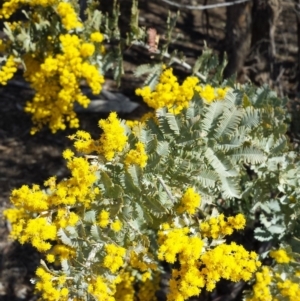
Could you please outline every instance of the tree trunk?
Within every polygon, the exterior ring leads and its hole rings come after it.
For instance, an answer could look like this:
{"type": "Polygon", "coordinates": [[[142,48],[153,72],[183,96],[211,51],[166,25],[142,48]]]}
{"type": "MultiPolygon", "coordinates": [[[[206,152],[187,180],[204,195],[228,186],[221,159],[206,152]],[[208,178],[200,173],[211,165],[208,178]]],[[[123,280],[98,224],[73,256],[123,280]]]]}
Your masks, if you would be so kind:
{"type": "Polygon", "coordinates": [[[254,0],[252,13],[253,15],[253,21],[252,32],[251,47],[253,55],[255,56],[258,63],[256,67],[258,72],[269,72],[273,80],[276,76],[276,72],[274,69],[274,64],[276,53],[275,34],[276,26],[281,10],[280,0],[254,0]]]}
{"type": "MultiPolygon", "coordinates": [[[[227,78],[234,74],[239,72],[243,66],[247,55],[249,50],[251,38],[251,29],[252,19],[251,15],[252,3],[253,2],[249,1],[244,3],[228,6],[226,10],[226,18],[225,49],[227,53],[228,59],[228,63],[224,70],[224,77],[227,78]]],[[[226,0],[229,2],[232,0],[226,0]]]]}
{"type": "Polygon", "coordinates": [[[300,79],[299,81],[300,75],[300,0],[295,0],[295,8],[297,23],[297,37],[298,55],[297,60],[298,58],[297,73],[298,82],[297,91],[299,94],[300,90],[300,79]]]}

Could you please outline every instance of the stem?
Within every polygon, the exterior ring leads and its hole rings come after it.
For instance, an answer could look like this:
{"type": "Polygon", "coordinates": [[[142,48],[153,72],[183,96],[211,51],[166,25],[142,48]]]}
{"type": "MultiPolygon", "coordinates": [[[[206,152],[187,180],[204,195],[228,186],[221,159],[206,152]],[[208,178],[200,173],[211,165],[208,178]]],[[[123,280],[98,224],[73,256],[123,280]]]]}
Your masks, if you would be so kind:
{"type": "Polygon", "coordinates": [[[173,203],[175,203],[175,200],[173,196],[164,182],[160,177],[157,177],[157,178],[163,187],[166,192],[173,203]]]}

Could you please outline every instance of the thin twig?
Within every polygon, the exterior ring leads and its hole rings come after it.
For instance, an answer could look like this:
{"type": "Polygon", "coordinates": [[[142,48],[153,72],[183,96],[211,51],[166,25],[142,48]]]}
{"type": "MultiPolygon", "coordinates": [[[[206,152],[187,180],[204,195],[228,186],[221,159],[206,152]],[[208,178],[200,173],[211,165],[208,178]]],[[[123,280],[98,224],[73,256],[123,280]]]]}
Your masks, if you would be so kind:
{"type": "MultiPolygon", "coordinates": [[[[173,57],[172,60],[176,63],[180,65],[189,70],[192,70],[192,66],[186,63],[175,57],[173,57]]],[[[146,44],[142,42],[138,41],[133,41],[132,44],[145,48],[149,50],[149,46],[146,44]]],[[[201,79],[201,80],[206,81],[206,76],[205,76],[199,72],[196,72],[195,75],[201,79]]],[[[171,57],[169,53],[165,52],[163,54],[164,57],[169,58],[171,57]]],[[[155,53],[155,54],[159,54],[161,53],[158,49],[155,53]]]]}
{"type": "Polygon", "coordinates": [[[175,203],[175,200],[173,196],[164,182],[160,177],[157,177],[157,178],[163,187],[166,192],[173,203],[175,203]]]}
{"type": "Polygon", "coordinates": [[[238,0],[230,2],[223,3],[219,3],[208,5],[202,5],[198,6],[186,5],[175,3],[171,1],[167,0],[160,0],[170,5],[180,8],[185,8],[191,10],[203,10],[216,8],[230,6],[246,2],[251,1],[249,0],[238,0]]]}
{"type": "MultiPolygon", "coordinates": [[[[192,66],[185,62],[175,57],[173,57],[172,60],[176,63],[180,65],[189,70],[192,70],[192,66]]],[[[202,80],[206,81],[206,77],[202,74],[198,72],[197,72],[194,74],[202,80]]],[[[167,58],[170,58],[171,57],[169,53],[165,52],[163,55],[167,58]]]]}

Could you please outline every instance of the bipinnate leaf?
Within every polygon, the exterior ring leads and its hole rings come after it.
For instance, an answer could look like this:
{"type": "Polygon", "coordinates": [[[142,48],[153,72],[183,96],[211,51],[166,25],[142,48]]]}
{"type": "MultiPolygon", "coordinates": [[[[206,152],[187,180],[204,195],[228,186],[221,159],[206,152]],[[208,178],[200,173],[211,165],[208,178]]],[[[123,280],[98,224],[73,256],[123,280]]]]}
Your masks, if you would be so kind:
{"type": "Polygon", "coordinates": [[[226,109],[224,113],[223,113],[218,126],[215,131],[214,135],[216,139],[218,139],[222,136],[226,135],[229,136],[234,133],[237,129],[239,124],[242,117],[242,111],[241,109],[234,106],[232,108],[228,109],[226,109]]]}
{"type": "Polygon", "coordinates": [[[72,241],[65,232],[62,228],[60,228],[57,233],[58,236],[63,243],[64,244],[68,246],[73,247],[73,245],[72,241]]]}
{"type": "Polygon", "coordinates": [[[229,155],[235,162],[240,163],[256,164],[264,162],[267,159],[263,151],[252,146],[250,147],[244,147],[235,149],[230,152],[229,151],[229,155]]]}
{"type": "Polygon", "coordinates": [[[254,231],[254,235],[255,239],[259,240],[260,241],[268,241],[272,240],[273,237],[272,236],[268,231],[260,227],[256,227],[254,231]]]}
{"type": "Polygon", "coordinates": [[[167,113],[166,116],[167,122],[171,130],[173,131],[175,135],[179,135],[180,131],[180,123],[179,119],[177,119],[175,115],[170,113],[167,113]]]}
{"type": "Polygon", "coordinates": [[[88,210],[90,211],[86,211],[84,215],[84,221],[88,222],[89,223],[94,223],[96,220],[96,214],[95,210],[88,210]]]}
{"type": "Polygon", "coordinates": [[[221,182],[221,186],[222,192],[224,198],[240,198],[241,192],[239,185],[239,184],[237,181],[238,179],[234,177],[220,177],[221,182]]]}
{"type": "Polygon", "coordinates": [[[153,215],[158,217],[163,215],[167,213],[167,209],[161,204],[160,200],[155,197],[151,196],[152,197],[143,196],[143,204],[153,215]]]}

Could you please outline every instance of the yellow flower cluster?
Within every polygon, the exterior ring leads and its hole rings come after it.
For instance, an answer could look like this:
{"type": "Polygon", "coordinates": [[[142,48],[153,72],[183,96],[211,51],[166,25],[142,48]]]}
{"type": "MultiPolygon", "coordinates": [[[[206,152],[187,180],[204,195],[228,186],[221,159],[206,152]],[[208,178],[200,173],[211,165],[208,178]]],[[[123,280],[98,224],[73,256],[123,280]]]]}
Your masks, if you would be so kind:
{"type": "Polygon", "coordinates": [[[160,278],[157,274],[155,274],[153,279],[148,279],[144,281],[142,281],[139,285],[138,293],[137,294],[138,300],[143,301],[157,301],[156,292],[159,288],[159,284],[160,278]]]}
{"type": "Polygon", "coordinates": [[[109,219],[110,215],[110,213],[108,211],[104,210],[102,210],[99,215],[98,218],[99,222],[98,223],[101,228],[103,228],[107,227],[110,221],[109,219]]]}
{"type": "Polygon", "coordinates": [[[115,220],[111,225],[111,229],[115,232],[119,232],[122,228],[123,225],[121,221],[119,220],[115,220]]]}
{"type": "Polygon", "coordinates": [[[126,120],[126,124],[131,130],[134,135],[137,136],[136,131],[138,129],[142,126],[144,125],[147,120],[152,119],[158,124],[157,119],[154,112],[152,111],[153,112],[148,112],[144,114],[143,115],[139,120],[126,120]]]}
{"type": "Polygon", "coordinates": [[[24,224],[24,229],[20,236],[19,240],[21,243],[30,242],[33,246],[37,248],[38,251],[43,252],[48,250],[51,248],[51,244],[46,241],[51,240],[55,240],[57,236],[57,230],[56,226],[49,223],[48,223],[46,218],[40,217],[41,218],[37,218],[29,220],[25,226],[24,224]]]}
{"type": "Polygon", "coordinates": [[[267,266],[263,266],[261,270],[261,271],[255,273],[256,280],[255,284],[253,286],[253,296],[251,297],[246,297],[246,301],[274,301],[270,289],[270,285],[272,281],[272,277],[273,277],[271,270],[267,266]]]}
{"type": "Polygon", "coordinates": [[[12,228],[10,235],[13,239],[19,240],[20,244],[24,244],[25,242],[29,242],[41,252],[45,252],[51,248],[51,244],[48,240],[55,240],[57,237],[57,229],[55,225],[49,223],[45,217],[39,217],[34,219],[30,219],[30,217],[23,208],[19,209],[15,208],[4,210],[4,216],[11,222],[12,228]]]}
{"type": "Polygon", "coordinates": [[[290,281],[292,280],[287,279],[285,280],[277,283],[277,286],[281,294],[284,298],[288,298],[289,301],[297,301],[299,300],[300,292],[300,287],[299,282],[297,283],[290,281]]]}
{"type": "Polygon", "coordinates": [[[103,277],[99,276],[97,276],[97,278],[91,282],[88,286],[88,292],[93,295],[96,300],[110,301],[115,301],[115,299],[113,296],[115,292],[114,287],[111,287],[103,277]]]}
{"type": "Polygon", "coordinates": [[[158,83],[153,92],[150,88],[151,87],[147,86],[141,89],[140,88],[136,90],[136,94],[143,97],[144,102],[146,102],[149,107],[156,109],[166,106],[171,109],[175,106],[174,111],[177,115],[182,109],[187,107],[194,94],[194,89],[198,83],[198,79],[195,77],[187,77],[184,82],[180,85],[177,79],[173,74],[173,69],[169,68],[164,70],[161,75],[158,83]]]}
{"type": "Polygon", "coordinates": [[[128,139],[125,133],[125,129],[117,118],[117,114],[113,111],[106,120],[99,120],[99,126],[103,129],[104,133],[101,136],[99,142],[99,147],[97,151],[105,156],[108,161],[111,161],[115,155],[116,152],[121,152],[124,148],[128,139]]]}
{"type": "Polygon", "coordinates": [[[190,229],[186,228],[171,228],[168,224],[164,224],[158,234],[159,237],[158,242],[160,246],[158,252],[158,259],[167,261],[169,263],[174,263],[178,259],[180,265],[180,269],[174,269],[172,273],[172,277],[170,281],[170,290],[168,297],[168,301],[182,301],[194,296],[198,296],[204,286],[209,291],[214,289],[217,282],[222,278],[236,282],[241,280],[248,281],[261,264],[257,259],[257,253],[246,251],[243,247],[233,243],[229,245],[223,244],[217,246],[211,250],[205,251],[204,246],[204,242],[197,236],[191,236],[190,229]]]}
{"type": "Polygon", "coordinates": [[[160,246],[158,252],[158,259],[167,261],[169,263],[175,263],[178,257],[180,265],[180,269],[174,269],[172,273],[172,277],[169,283],[170,289],[167,300],[170,301],[182,301],[194,296],[198,296],[205,284],[204,280],[201,276],[197,263],[201,255],[204,243],[198,236],[189,237],[190,230],[187,227],[178,229],[174,228],[169,228],[169,224],[163,224],[163,231],[158,231],[159,239],[158,241],[160,246]]]}
{"type": "Polygon", "coordinates": [[[48,203],[55,207],[61,205],[73,205],[77,203],[78,205],[82,204],[85,208],[89,208],[91,203],[95,198],[99,191],[95,191],[91,188],[96,180],[95,167],[91,166],[88,161],[84,158],[78,157],[74,157],[76,158],[69,159],[67,163],[67,167],[71,172],[71,176],[70,178],[60,182],[57,185],[54,177],[45,182],[45,186],[49,187],[52,194],[48,196],[48,203]]]}
{"type": "Polygon", "coordinates": [[[200,205],[201,201],[201,196],[197,193],[195,192],[193,188],[189,187],[191,188],[188,188],[182,197],[180,201],[180,205],[177,210],[178,213],[181,213],[186,212],[190,214],[194,214],[196,210],[200,205]]]}
{"type": "Polygon", "coordinates": [[[62,18],[62,23],[68,32],[69,31],[76,28],[80,28],[83,26],[81,22],[78,21],[77,15],[71,3],[64,2],[60,2],[57,7],[57,11],[58,15],[62,18]]]}
{"type": "Polygon", "coordinates": [[[276,250],[270,251],[270,257],[274,258],[275,259],[277,263],[288,263],[293,259],[291,258],[290,258],[284,249],[278,249],[280,250],[276,250]]]}
{"type": "Polygon", "coordinates": [[[48,253],[46,257],[46,260],[50,263],[56,262],[54,263],[58,264],[63,260],[68,260],[74,257],[75,257],[76,253],[75,249],[72,248],[68,246],[61,244],[56,244],[48,253]]]}
{"type": "Polygon", "coordinates": [[[41,190],[38,185],[34,185],[31,189],[25,185],[20,188],[12,191],[11,201],[16,208],[8,209],[4,211],[4,216],[10,221],[12,228],[11,237],[18,240],[22,243],[29,242],[41,252],[45,252],[51,248],[51,244],[49,241],[56,239],[57,229],[75,225],[79,221],[79,217],[76,213],[69,210],[66,206],[82,206],[89,209],[91,203],[99,192],[98,188],[93,189],[93,185],[96,180],[95,167],[90,166],[89,162],[84,158],[75,158],[66,152],[64,157],[68,157],[68,161],[67,165],[71,173],[71,177],[57,184],[54,176],[44,183],[48,190],[48,194],[41,190]],[[52,224],[44,217],[35,217],[37,213],[51,216],[52,224]]]}
{"type": "Polygon", "coordinates": [[[98,223],[97,223],[101,228],[105,228],[106,227],[110,224],[111,229],[116,232],[119,232],[122,228],[122,222],[119,220],[118,219],[111,223],[110,217],[110,213],[108,211],[104,210],[103,210],[99,213],[98,218],[98,223]]]}
{"type": "Polygon", "coordinates": [[[10,201],[17,207],[22,208],[31,212],[36,213],[48,210],[49,206],[47,195],[42,191],[41,191],[39,186],[37,185],[33,185],[31,189],[26,185],[23,185],[22,187],[18,189],[14,189],[11,194],[10,201]]]}
{"type": "MultiPolygon", "coordinates": [[[[96,142],[92,139],[90,134],[84,131],[80,130],[78,131],[77,131],[75,135],[73,135],[69,136],[69,139],[74,140],[75,140],[74,145],[77,151],[85,154],[89,154],[96,150],[95,143],[96,142]]],[[[71,155],[72,155],[70,152],[68,153],[71,155]]]]}
{"type": "Polygon", "coordinates": [[[90,38],[92,42],[100,43],[102,42],[104,38],[102,34],[99,32],[93,32],[92,34],[91,32],[90,38]]]}
{"type": "Polygon", "coordinates": [[[80,219],[78,215],[74,212],[70,212],[65,208],[60,208],[57,210],[57,214],[55,218],[54,223],[58,229],[61,228],[63,229],[69,226],[75,226],[79,220],[80,219]]]}
{"type": "Polygon", "coordinates": [[[202,236],[206,237],[210,237],[215,239],[219,237],[221,235],[223,236],[232,234],[234,230],[240,230],[244,228],[246,223],[245,217],[241,214],[239,214],[234,217],[233,216],[229,217],[228,217],[226,221],[225,218],[223,214],[218,215],[220,216],[210,218],[208,221],[201,222],[200,227],[200,229],[202,236]]]}
{"type": "Polygon", "coordinates": [[[36,282],[35,287],[37,291],[41,293],[43,300],[54,301],[67,301],[68,299],[69,292],[68,288],[62,286],[65,286],[66,278],[65,276],[54,277],[53,275],[45,271],[45,269],[41,267],[39,267],[36,272],[37,277],[38,276],[39,280],[36,282]]]}
{"type": "Polygon", "coordinates": [[[8,19],[22,4],[34,6],[38,5],[45,6],[52,5],[59,1],[57,0],[7,0],[1,3],[3,3],[1,10],[0,8],[0,16],[1,20],[3,18],[8,19]]]}
{"type": "Polygon", "coordinates": [[[132,251],[130,253],[130,261],[129,259],[130,265],[131,267],[137,269],[142,272],[144,272],[157,269],[157,265],[155,263],[151,263],[147,262],[143,259],[144,256],[148,254],[148,249],[145,248],[143,251],[138,254],[136,252],[132,251]]]}
{"type": "Polygon", "coordinates": [[[144,168],[145,167],[147,163],[148,157],[146,153],[144,144],[141,142],[137,142],[135,145],[136,149],[133,149],[129,151],[125,158],[125,165],[128,166],[134,164],[138,165],[142,168],[144,168]]]}
{"type": "Polygon", "coordinates": [[[32,130],[32,134],[39,129],[43,124],[48,124],[53,133],[60,129],[66,129],[65,123],[68,123],[70,127],[76,128],[80,125],[73,108],[75,101],[86,108],[90,101],[81,91],[79,85],[81,80],[85,79],[95,95],[100,93],[104,79],[96,67],[89,63],[88,59],[93,55],[95,48],[93,44],[83,42],[77,35],[66,34],[59,37],[62,52],[53,56],[48,54],[42,62],[39,58],[26,54],[23,58],[26,66],[26,70],[24,74],[26,80],[30,82],[36,93],[32,101],[27,103],[25,111],[33,115],[33,121],[37,127],[32,130]]]}
{"type": "Polygon", "coordinates": [[[75,135],[69,136],[70,139],[75,140],[74,145],[77,151],[81,152],[85,154],[89,154],[95,151],[99,154],[104,155],[107,160],[111,161],[115,155],[116,152],[121,152],[124,148],[128,139],[125,132],[125,129],[122,125],[115,112],[112,112],[106,120],[103,119],[99,121],[99,126],[102,128],[103,132],[99,140],[93,140],[90,134],[86,132],[81,130],[77,131],[75,135]]]}
{"type": "Polygon", "coordinates": [[[243,246],[240,246],[235,243],[231,243],[230,245],[223,244],[219,245],[213,249],[208,251],[201,256],[201,263],[205,265],[205,267],[201,269],[201,274],[205,277],[206,285],[206,289],[211,292],[215,287],[216,283],[222,278],[236,282],[241,281],[239,280],[249,281],[252,275],[257,269],[262,264],[257,260],[258,256],[255,252],[249,252],[244,249],[243,246]]]}
{"type": "Polygon", "coordinates": [[[7,59],[5,63],[1,68],[0,71],[0,84],[2,85],[6,85],[8,80],[9,80],[13,77],[17,70],[17,64],[13,55],[10,55],[7,59]]]}
{"type": "Polygon", "coordinates": [[[70,3],[67,3],[60,0],[5,0],[0,11],[0,18],[4,18],[7,19],[21,7],[21,5],[28,5],[33,7],[36,6],[42,6],[44,7],[57,5],[58,3],[57,9],[58,13],[63,19],[62,21],[68,31],[69,30],[80,26],[81,25],[74,26],[70,28],[66,25],[76,24],[77,20],[76,13],[70,3]]]}
{"type": "Polygon", "coordinates": [[[120,276],[121,281],[120,282],[116,284],[116,292],[114,296],[115,300],[118,301],[131,301],[135,300],[134,295],[135,297],[135,292],[134,285],[135,277],[130,274],[132,273],[122,271],[119,276],[120,276]]]}
{"type": "Polygon", "coordinates": [[[177,79],[173,72],[173,68],[168,68],[163,71],[159,79],[159,83],[158,83],[155,88],[152,92],[149,86],[136,89],[136,95],[141,96],[148,106],[155,109],[166,107],[170,110],[175,114],[177,114],[181,112],[183,108],[187,108],[189,103],[193,97],[196,90],[206,103],[210,103],[215,100],[222,100],[226,95],[228,88],[214,88],[210,85],[203,85],[205,86],[198,85],[199,81],[197,77],[187,77],[181,85],[179,84],[177,79]]]}
{"type": "Polygon", "coordinates": [[[210,104],[212,102],[216,100],[223,100],[229,88],[215,88],[208,84],[207,85],[201,86],[197,86],[195,89],[200,95],[206,103],[210,104]]]}
{"type": "Polygon", "coordinates": [[[103,266],[107,268],[113,273],[117,272],[119,268],[121,268],[124,264],[123,257],[125,256],[126,250],[125,248],[117,246],[113,244],[108,244],[104,246],[107,254],[104,258],[103,261],[103,266]]]}

